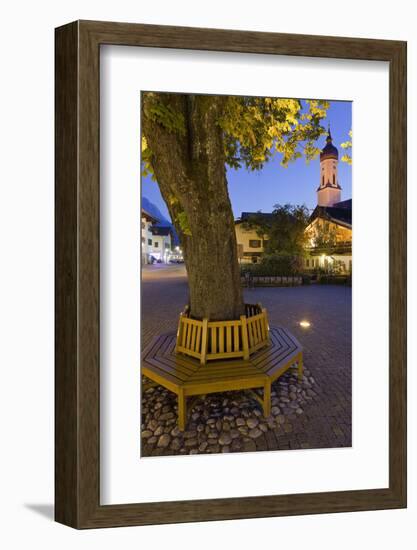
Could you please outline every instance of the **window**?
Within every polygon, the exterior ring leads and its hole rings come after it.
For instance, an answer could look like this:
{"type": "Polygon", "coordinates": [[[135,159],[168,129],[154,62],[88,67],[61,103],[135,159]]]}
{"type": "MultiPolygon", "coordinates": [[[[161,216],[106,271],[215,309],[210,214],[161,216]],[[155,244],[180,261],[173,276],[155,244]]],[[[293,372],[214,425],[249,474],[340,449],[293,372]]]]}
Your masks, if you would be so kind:
{"type": "Polygon", "coordinates": [[[335,176],[333,173],[333,185],[335,185],[335,176]]]}
{"type": "Polygon", "coordinates": [[[148,239],[148,245],[150,245],[151,247],[152,243],[152,239],[148,239]]]}
{"type": "Polygon", "coordinates": [[[324,187],[324,174],[322,177],[322,184],[324,187]]]}
{"type": "Polygon", "coordinates": [[[142,239],[141,238],[143,245],[145,243],[145,239],[143,236],[142,239]]]}
{"type": "Polygon", "coordinates": [[[159,247],[159,243],[158,242],[154,242],[154,247],[157,248],[159,247]]]}
{"type": "Polygon", "coordinates": [[[309,267],[309,259],[306,259],[306,267],[309,267]]]}
{"type": "Polygon", "coordinates": [[[252,248],[260,248],[261,246],[261,240],[249,240],[249,247],[252,248]]]}

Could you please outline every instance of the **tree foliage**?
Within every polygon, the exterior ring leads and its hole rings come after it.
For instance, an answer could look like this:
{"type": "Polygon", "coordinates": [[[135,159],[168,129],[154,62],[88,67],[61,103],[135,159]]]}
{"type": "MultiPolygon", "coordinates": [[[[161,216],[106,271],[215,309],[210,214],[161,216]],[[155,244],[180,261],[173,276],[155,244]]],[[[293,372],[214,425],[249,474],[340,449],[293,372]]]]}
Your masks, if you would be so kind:
{"type": "Polygon", "coordinates": [[[350,130],[349,133],[349,139],[345,142],[341,143],[341,147],[347,152],[341,157],[341,161],[345,162],[350,165],[352,164],[352,158],[351,154],[352,144],[352,130],[350,130]]]}
{"type": "MultiPolygon", "coordinates": [[[[316,145],[317,139],[325,133],[325,129],[320,123],[325,116],[330,102],[322,100],[307,100],[304,106],[299,99],[285,99],[266,97],[223,96],[223,108],[217,122],[223,131],[225,158],[226,165],[236,169],[245,167],[249,170],[258,170],[278,154],[282,167],[303,156],[308,161],[314,158],[321,151],[316,145]]],[[[169,131],[182,136],[186,133],[187,124],[183,115],[166,106],[161,100],[161,94],[146,91],[146,107],[144,111],[145,116],[160,124],[169,131]]],[[[142,138],[142,167],[144,175],[153,174],[152,161],[152,154],[146,138],[142,138]]],[[[206,96],[207,110],[211,101],[218,100],[218,96],[206,96]]]]}
{"type": "Polygon", "coordinates": [[[278,153],[280,157],[282,166],[287,166],[289,162],[305,156],[306,160],[312,160],[320,151],[315,145],[316,141],[325,130],[320,125],[321,119],[325,117],[329,102],[312,100],[306,102],[308,109],[304,111],[300,100],[292,99],[286,99],[251,97],[239,97],[233,96],[227,98],[223,115],[219,123],[224,132],[226,163],[231,167],[236,169],[244,166],[250,170],[260,169],[278,153]]]}
{"type": "Polygon", "coordinates": [[[312,228],[308,237],[310,240],[311,244],[314,248],[319,249],[324,253],[332,254],[337,243],[337,229],[334,225],[324,221],[319,220],[312,228]]]}

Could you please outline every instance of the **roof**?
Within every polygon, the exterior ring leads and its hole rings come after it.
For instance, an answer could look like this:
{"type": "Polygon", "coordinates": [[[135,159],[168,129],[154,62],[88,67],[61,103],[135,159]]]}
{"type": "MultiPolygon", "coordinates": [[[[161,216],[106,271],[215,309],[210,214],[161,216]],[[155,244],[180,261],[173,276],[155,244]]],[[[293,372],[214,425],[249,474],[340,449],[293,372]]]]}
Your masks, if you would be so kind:
{"type": "Polygon", "coordinates": [[[320,161],[324,160],[328,158],[332,158],[338,160],[338,150],[332,143],[332,138],[329,126],[328,135],[326,139],[326,144],[320,154],[320,161]]]}
{"type": "Polygon", "coordinates": [[[149,221],[155,223],[159,222],[160,220],[143,208],[141,210],[141,217],[143,217],[147,219],[149,221]]]}
{"type": "Polygon", "coordinates": [[[169,226],[152,226],[150,229],[153,235],[163,236],[167,236],[171,234],[172,234],[172,228],[169,226]]]}
{"type": "Polygon", "coordinates": [[[348,200],[341,201],[339,202],[334,204],[333,207],[342,208],[344,208],[352,210],[352,199],[346,199],[348,200]]]}
{"type": "Polygon", "coordinates": [[[310,224],[317,218],[322,218],[335,223],[342,226],[350,228],[352,227],[352,215],[351,200],[349,201],[342,201],[342,203],[350,202],[350,209],[347,205],[337,206],[341,203],[336,203],[333,207],[317,206],[316,207],[310,217],[309,222],[310,224]]]}
{"type": "Polygon", "coordinates": [[[251,220],[251,218],[257,220],[262,219],[266,221],[271,220],[273,217],[273,213],[251,212],[241,212],[241,217],[235,220],[235,223],[238,223],[247,222],[251,220]]]}

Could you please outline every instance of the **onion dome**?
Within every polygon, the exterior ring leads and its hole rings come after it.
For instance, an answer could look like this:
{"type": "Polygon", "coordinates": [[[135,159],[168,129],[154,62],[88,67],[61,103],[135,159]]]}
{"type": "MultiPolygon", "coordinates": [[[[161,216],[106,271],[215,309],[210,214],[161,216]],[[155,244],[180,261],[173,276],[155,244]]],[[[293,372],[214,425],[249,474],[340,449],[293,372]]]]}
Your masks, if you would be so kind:
{"type": "Polygon", "coordinates": [[[333,159],[338,160],[338,150],[332,143],[332,138],[330,130],[330,126],[329,125],[328,134],[328,135],[326,139],[326,144],[320,154],[320,161],[327,159],[333,159]]]}

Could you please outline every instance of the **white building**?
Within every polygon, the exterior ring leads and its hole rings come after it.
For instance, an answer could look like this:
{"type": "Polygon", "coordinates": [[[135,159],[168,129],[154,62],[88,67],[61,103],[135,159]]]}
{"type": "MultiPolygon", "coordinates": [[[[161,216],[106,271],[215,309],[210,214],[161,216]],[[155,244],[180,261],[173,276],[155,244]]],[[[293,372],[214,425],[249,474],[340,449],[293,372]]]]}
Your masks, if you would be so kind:
{"type": "Polygon", "coordinates": [[[152,225],[158,223],[159,220],[144,209],[142,207],[141,212],[141,251],[142,263],[145,264],[150,263],[150,256],[152,252],[153,236],[151,231],[152,225]]]}
{"type": "Polygon", "coordinates": [[[167,226],[164,227],[160,226],[153,226],[150,228],[152,245],[150,247],[150,254],[155,260],[165,262],[163,263],[168,263],[171,254],[173,242],[173,236],[171,227],[167,226]]]}

